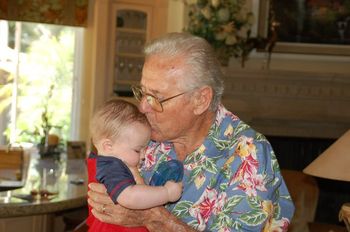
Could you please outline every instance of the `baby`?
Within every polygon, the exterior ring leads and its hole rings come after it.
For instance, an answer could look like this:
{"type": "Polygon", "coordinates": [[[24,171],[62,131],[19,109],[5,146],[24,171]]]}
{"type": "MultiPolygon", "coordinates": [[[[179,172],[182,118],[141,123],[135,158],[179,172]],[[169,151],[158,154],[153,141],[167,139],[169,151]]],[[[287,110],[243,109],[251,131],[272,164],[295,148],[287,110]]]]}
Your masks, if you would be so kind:
{"type": "MultiPolygon", "coordinates": [[[[182,183],[176,183],[172,181],[167,181],[164,186],[153,186],[145,185],[138,172],[138,166],[141,160],[144,156],[143,151],[150,139],[151,129],[145,116],[138,110],[136,106],[126,101],[113,99],[107,102],[94,114],[91,124],[92,141],[97,150],[97,154],[91,153],[87,159],[88,167],[89,182],[99,182],[104,184],[111,199],[122,206],[131,209],[145,209],[163,205],[168,202],[172,202],[176,201],[180,198],[182,191],[182,183]]],[[[87,223],[90,228],[89,231],[119,231],[123,227],[100,222],[89,212],[89,216],[87,223]]],[[[147,229],[138,227],[126,231],[147,231],[147,229]]]]}

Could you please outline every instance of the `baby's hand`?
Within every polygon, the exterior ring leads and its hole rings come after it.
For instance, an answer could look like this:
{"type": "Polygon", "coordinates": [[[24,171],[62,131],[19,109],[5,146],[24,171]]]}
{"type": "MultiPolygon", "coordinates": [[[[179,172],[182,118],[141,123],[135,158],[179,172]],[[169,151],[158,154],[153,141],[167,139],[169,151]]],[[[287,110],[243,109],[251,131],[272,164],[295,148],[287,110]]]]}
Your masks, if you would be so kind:
{"type": "Polygon", "coordinates": [[[182,182],[177,182],[177,183],[173,181],[167,181],[164,186],[167,189],[168,193],[168,197],[170,202],[174,202],[178,200],[181,196],[182,192],[182,182]]]}

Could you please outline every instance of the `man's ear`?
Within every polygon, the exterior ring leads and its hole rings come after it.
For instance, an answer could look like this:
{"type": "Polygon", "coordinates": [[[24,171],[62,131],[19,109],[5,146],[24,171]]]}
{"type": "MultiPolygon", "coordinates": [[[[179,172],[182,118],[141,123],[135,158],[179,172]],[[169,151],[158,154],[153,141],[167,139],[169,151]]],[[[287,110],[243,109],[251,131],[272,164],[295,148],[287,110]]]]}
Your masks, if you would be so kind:
{"type": "Polygon", "coordinates": [[[206,111],[209,107],[212,101],[213,93],[213,92],[212,88],[208,86],[203,86],[205,87],[201,87],[198,91],[197,89],[195,96],[194,94],[195,99],[194,100],[194,104],[195,108],[194,109],[194,113],[197,115],[199,115],[206,111]]]}

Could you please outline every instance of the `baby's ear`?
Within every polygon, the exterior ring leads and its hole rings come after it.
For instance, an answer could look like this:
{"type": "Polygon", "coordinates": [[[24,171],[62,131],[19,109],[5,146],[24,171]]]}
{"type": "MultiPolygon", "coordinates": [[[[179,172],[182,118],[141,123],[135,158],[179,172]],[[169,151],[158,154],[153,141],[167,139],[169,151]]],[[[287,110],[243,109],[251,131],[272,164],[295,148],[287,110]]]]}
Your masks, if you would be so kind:
{"type": "Polygon", "coordinates": [[[199,115],[206,111],[209,107],[211,103],[213,95],[213,91],[211,87],[207,86],[205,86],[196,91],[196,92],[194,96],[195,97],[194,101],[195,105],[194,112],[195,114],[199,115]]]}
{"type": "Polygon", "coordinates": [[[112,150],[112,146],[113,144],[111,140],[109,139],[102,139],[101,143],[103,150],[108,152],[112,150]]]}

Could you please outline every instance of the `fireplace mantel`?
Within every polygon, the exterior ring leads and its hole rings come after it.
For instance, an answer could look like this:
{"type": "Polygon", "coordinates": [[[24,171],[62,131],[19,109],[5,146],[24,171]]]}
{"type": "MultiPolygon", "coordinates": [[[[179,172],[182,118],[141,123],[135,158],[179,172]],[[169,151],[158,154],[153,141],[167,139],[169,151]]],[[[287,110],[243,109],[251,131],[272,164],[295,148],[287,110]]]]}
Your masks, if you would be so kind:
{"type": "Polygon", "coordinates": [[[318,73],[312,72],[290,71],[263,70],[225,69],[225,92],[223,98],[224,105],[238,116],[257,130],[266,135],[323,138],[337,138],[350,128],[350,74],[318,73]]]}

